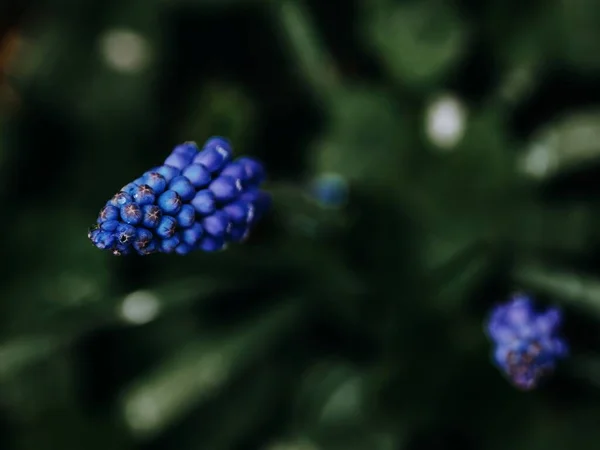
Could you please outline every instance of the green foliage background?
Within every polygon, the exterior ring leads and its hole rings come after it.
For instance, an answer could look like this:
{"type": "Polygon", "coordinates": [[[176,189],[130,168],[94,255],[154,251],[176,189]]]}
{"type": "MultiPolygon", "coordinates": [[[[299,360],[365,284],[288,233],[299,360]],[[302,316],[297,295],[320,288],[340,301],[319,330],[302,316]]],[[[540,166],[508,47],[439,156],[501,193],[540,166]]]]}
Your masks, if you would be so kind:
{"type": "Polygon", "coordinates": [[[599,228],[600,82],[600,8],[594,0],[492,1],[293,0],[46,0],[31,5],[20,23],[21,46],[6,71],[19,103],[3,102],[0,120],[0,183],[3,268],[0,281],[0,448],[10,450],[178,449],[243,450],[596,449],[600,440],[599,228]],[[237,154],[250,154],[265,161],[276,206],[247,244],[216,254],[117,258],[93,248],[85,236],[100,207],[117,189],[164,159],[174,145],[187,139],[201,142],[214,133],[231,137],[237,154]],[[561,304],[574,354],[545,386],[532,393],[517,392],[491,364],[482,322],[490,306],[523,289],[543,303],[561,304]],[[437,149],[425,130],[425,115],[433,100],[450,91],[467,109],[465,135],[453,149],[437,149]],[[307,182],[325,172],[336,172],[350,183],[349,202],[341,208],[325,208],[307,195],[307,182]]]}

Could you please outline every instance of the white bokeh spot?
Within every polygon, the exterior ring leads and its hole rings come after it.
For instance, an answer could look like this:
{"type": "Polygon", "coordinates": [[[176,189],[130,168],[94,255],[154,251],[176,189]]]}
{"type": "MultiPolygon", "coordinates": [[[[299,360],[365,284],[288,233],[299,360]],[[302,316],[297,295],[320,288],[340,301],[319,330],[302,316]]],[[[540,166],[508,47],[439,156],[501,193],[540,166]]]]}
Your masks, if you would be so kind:
{"type": "Polygon", "coordinates": [[[155,319],[160,312],[160,302],[157,296],[151,292],[147,291],[136,291],[126,296],[119,309],[119,315],[124,321],[135,325],[141,325],[149,322],[155,319]]]}
{"type": "Polygon", "coordinates": [[[464,135],[466,124],[467,114],[466,109],[459,99],[451,95],[444,95],[433,101],[428,107],[426,114],[426,132],[428,137],[434,145],[442,149],[450,149],[457,145],[464,135]]]}
{"type": "Polygon", "coordinates": [[[114,70],[125,73],[138,73],[146,69],[150,61],[151,49],[147,40],[140,34],[130,30],[121,30],[116,29],[106,31],[100,38],[100,52],[106,64],[114,70]]]}
{"type": "Polygon", "coordinates": [[[539,143],[541,144],[535,144],[525,156],[523,164],[523,170],[529,175],[538,178],[542,178],[549,172],[552,167],[552,158],[550,149],[547,145],[539,143]]]}
{"type": "Polygon", "coordinates": [[[161,412],[155,400],[150,396],[143,396],[128,404],[125,410],[125,420],[132,429],[139,432],[150,430],[160,422],[161,418],[161,412]]]}

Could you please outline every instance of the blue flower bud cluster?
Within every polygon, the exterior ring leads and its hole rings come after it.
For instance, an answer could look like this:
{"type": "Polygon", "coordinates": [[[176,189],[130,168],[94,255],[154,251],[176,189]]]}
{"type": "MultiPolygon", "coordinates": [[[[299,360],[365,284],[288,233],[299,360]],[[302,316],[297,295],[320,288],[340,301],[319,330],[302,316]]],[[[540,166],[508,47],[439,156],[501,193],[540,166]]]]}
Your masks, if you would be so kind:
{"type": "Polygon", "coordinates": [[[557,360],[566,357],[568,353],[567,343],[559,336],[559,330],[562,318],[559,310],[555,308],[550,308],[543,312],[535,311],[530,298],[524,295],[515,295],[510,302],[496,307],[491,313],[487,326],[487,332],[494,345],[493,360],[498,367],[516,387],[525,390],[534,389],[543,378],[554,370],[557,360]]]}
{"type": "Polygon", "coordinates": [[[251,229],[271,206],[271,196],[260,188],[265,176],[262,164],[251,158],[243,157],[232,160],[233,151],[229,142],[220,136],[209,139],[201,150],[194,142],[187,142],[177,146],[161,166],[155,167],[124,187],[111,198],[101,210],[96,223],[89,231],[88,237],[97,248],[108,250],[115,255],[165,253],[175,253],[184,255],[196,250],[210,252],[223,249],[228,242],[241,242],[247,237],[251,229]]]}

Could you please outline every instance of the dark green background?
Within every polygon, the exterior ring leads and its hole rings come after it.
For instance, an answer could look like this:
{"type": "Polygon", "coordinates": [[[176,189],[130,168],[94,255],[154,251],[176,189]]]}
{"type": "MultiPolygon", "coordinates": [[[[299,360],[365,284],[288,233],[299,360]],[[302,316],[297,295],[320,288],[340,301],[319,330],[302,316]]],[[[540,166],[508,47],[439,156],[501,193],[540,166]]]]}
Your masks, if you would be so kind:
{"type": "Polygon", "coordinates": [[[600,153],[600,8],[594,0],[319,1],[279,0],[47,0],[1,10],[4,25],[19,24],[20,46],[4,69],[13,97],[0,96],[0,190],[3,269],[0,273],[0,449],[5,450],[99,450],[166,449],[241,450],[596,449],[600,443],[600,277],[600,185],[597,161],[600,153]],[[230,137],[237,152],[264,160],[275,207],[246,244],[219,253],[118,258],[94,248],[85,237],[102,204],[123,185],[164,160],[173,146],[185,140],[203,141],[214,133],[230,137]],[[517,290],[527,290],[542,304],[561,304],[573,354],[544,386],[532,393],[517,392],[491,364],[482,324],[490,307],[517,290]],[[427,136],[424,117],[432,101],[448,91],[468,110],[465,136],[453,149],[439,150],[427,136]],[[307,183],[325,172],[336,172],[349,182],[349,202],[341,208],[325,208],[307,195],[307,183]],[[119,315],[123,302],[161,307],[155,319],[137,326],[119,315]],[[110,51],[130,57],[149,52],[129,70],[115,67],[110,51]],[[532,172],[523,161],[546,160],[548,170],[532,172]]]}

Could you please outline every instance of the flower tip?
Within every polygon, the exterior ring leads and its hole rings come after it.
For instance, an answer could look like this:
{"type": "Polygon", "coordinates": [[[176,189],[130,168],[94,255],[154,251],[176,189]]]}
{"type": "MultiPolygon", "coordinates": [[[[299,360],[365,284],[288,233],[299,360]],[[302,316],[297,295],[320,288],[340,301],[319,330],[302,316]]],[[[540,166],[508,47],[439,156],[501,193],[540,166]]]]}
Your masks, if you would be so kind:
{"type": "Polygon", "coordinates": [[[233,154],[232,145],[230,140],[224,137],[220,136],[212,136],[206,140],[205,145],[204,143],[203,149],[215,149],[224,156],[233,154]]]}
{"type": "Polygon", "coordinates": [[[213,145],[220,144],[231,145],[231,141],[227,138],[223,136],[216,135],[209,137],[206,141],[203,147],[208,147],[213,145]]]}

